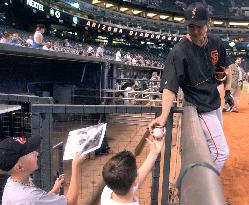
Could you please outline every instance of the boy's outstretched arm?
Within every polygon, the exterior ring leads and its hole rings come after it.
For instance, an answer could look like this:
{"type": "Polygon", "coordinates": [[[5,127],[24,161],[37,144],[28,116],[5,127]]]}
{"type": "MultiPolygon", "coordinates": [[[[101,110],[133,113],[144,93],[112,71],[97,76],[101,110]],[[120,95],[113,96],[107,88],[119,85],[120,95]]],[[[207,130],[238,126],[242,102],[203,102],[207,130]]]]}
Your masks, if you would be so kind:
{"type": "Polygon", "coordinates": [[[150,151],[146,159],[140,168],[139,167],[138,174],[138,179],[139,187],[143,184],[147,176],[151,171],[154,165],[157,158],[161,151],[164,144],[164,138],[162,135],[162,138],[158,139],[158,140],[146,138],[148,144],[150,149],[150,151]]]}

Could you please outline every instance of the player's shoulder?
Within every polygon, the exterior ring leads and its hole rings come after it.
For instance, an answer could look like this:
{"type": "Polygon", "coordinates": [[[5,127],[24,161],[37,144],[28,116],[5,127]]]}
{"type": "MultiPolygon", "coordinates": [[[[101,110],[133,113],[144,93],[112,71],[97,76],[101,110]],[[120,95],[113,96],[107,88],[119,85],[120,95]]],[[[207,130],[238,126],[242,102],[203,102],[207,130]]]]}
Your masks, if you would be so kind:
{"type": "Polygon", "coordinates": [[[180,50],[184,47],[188,46],[189,42],[186,36],[185,36],[175,45],[173,50],[180,50]]]}
{"type": "Polygon", "coordinates": [[[186,37],[184,37],[176,44],[175,45],[170,52],[170,53],[172,56],[182,54],[182,51],[183,53],[185,49],[183,49],[188,47],[188,43],[189,43],[186,37]]]}
{"type": "Polygon", "coordinates": [[[208,40],[211,44],[212,43],[218,43],[218,44],[222,42],[221,38],[219,36],[209,33],[207,34],[208,40]]]}

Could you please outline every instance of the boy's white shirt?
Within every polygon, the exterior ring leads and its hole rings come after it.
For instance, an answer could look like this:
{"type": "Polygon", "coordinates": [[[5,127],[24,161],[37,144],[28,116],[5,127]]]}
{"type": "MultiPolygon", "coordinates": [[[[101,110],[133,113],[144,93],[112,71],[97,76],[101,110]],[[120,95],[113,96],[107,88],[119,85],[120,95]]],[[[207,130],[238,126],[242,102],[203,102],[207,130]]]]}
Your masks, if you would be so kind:
{"type": "Polygon", "coordinates": [[[105,186],[102,192],[101,197],[101,205],[139,205],[139,202],[137,201],[130,203],[122,203],[114,201],[111,197],[113,192],[109,187],[105,186]]]}

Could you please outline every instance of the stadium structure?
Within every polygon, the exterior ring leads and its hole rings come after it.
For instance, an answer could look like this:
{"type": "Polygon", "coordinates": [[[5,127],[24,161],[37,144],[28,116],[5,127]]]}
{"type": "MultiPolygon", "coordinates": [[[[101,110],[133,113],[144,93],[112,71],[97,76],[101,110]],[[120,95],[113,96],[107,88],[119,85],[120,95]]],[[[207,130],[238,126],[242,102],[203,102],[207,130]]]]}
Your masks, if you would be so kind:
{"type": "MultiPolygon", "coordinates": [[[[137,157],[143,151],[145,138],[149,135],[146,129],[147,124],[160,113],[161,95],[159,91],[160,79],[163,69],[167,67],[165,60],[170,51],[183,37],[187,33],[184,24],[184,10],[193,0],[79,0],[0,0],[0,39],[14,34],[18,34],[17,44],[0,43],[0,105],[0,130],[0,138],[24,135],[28,137],[35,135],[44,135],[41,150],[40,168],[34,176],[34,180],[38,186],[48,191],[58,171],[68,173],[70,164],[62,161],[61,155],[69,131],[103,122],[108,122],[107,133],[102,147],[94,155],[89,157],[88,167],[82,175],[81,195],[78,204],[99,204],[99,197],[103,187],[103,181],[100,175],[103,162],[107,161],[108,157],[123,149],[132,150],[137,157]],[[43,38],[45,49],[35,49],[26,41],[34,35],[37,24],[45,25],[45,31],[43,38]],[[102,45],[104,52],[104,56],[96,56],[96,52],[102,45]],[[89,49],[93,51],[92,55],[88,54],[89,49]],[[122,57],[117,58],[118,51],[122,57]]],[[[140,200],[142,204],[167,204],[180,203],[188,198],[182,190],[189,190],[191,196],[191,186],[183,180],[188,169],[180,164],[182,129],[186,129],[186,135],[191,135],[182,124],[182,95],[180,91],[173,106],[171,118],[167,122],[167,144],[165,152],[161,159],[164,164],[160,175],[160,158],[154,168],[149,186],[141,190],[140,200]],[[176,178],[180,178],[181,188],[177,187],[176,178]]],[[[247,63],[249,44],[249,2],[245,0],[222,0],[218,1],[202,0],[201,2],[207,6],[211,18],[209,32],[220,36],[224,43],[228,56],[233,60],[235,56],[242,56],[245,71],[249,70],[247,63]]],[[[206,173],[200,174],[213,182],[216,192],[216,197],[223,201],[222,190],[217,175],[211,176],[206,173]]],[[[0,172],[0,192],[8,174],[0,172]]],[[[201,183],[201,188],[212,195],[211,187],[204,187],[205,181],[201,183]]],[[[193,176],[190,180],[196,183],[193,176]]],[[[65,185],[65,193],[69,186],[65,185]]],[[[182,161],[185,166],[187,161],[182,161]]]]}

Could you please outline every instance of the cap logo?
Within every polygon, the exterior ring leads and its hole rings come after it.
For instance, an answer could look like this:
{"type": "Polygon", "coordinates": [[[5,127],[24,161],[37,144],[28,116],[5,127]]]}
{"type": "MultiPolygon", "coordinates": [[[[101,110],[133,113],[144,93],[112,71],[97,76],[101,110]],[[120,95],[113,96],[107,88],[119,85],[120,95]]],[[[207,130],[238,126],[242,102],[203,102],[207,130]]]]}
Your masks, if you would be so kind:
{"type": "Polygon", "coordinates": [[[196,14],[196,10],[198,9],[194,8],[192,11],[192,19],[195,18],[196,14]]]}
{"type": "Polygon", "coordinates": [[[15,140],[21,144],[25,144],[26,143],[26,139],[23,137],[15,137],[14,140],[15,140]]]}

